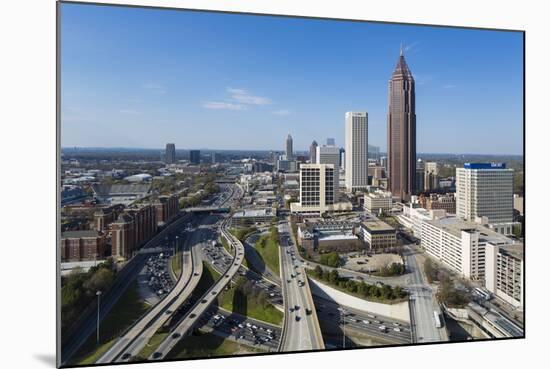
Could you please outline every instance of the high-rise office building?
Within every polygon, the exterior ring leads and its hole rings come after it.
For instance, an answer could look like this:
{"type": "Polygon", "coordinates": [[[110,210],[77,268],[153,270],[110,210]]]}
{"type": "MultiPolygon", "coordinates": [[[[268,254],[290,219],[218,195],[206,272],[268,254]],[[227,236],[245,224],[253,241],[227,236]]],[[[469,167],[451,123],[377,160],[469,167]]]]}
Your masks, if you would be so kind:
{"type": "Polygon", "coordinates": [[[166,144],[165,155],[165,163],[168,164],[172,164],[176,162],[176,158],[175,145],[174,143],[168,143],[166,144]]]}
{"type": "Polygon", "coordinates": [[[199,165],[200,163],[200,150],[190,150],[190,163],[194,165],[199,165]]]}
{"type": "Polygon", "coordinates": [[[337,146],[333,146],[324,145],[317,147],[316,159],[316,163],[321,164],[332,164],[334,169],[334,198],[336,199],[338,198],[339,184],[339,176],[340,154],[340,150],[337,146]]]}
{"type": "Polygon", "coordinates": [[[294,156],[293,155],[293,140],[290,134],[288,134],[286,141],[286,160],[293,160],[294,156]]]}
{"type": "Polygon", "coordinates": [[[340,148],[340,167],[341,169],[345,169],[345,150],[344,148],[340,148]]]}
{"type": "Polygon", "coordinates": [[[438,177],[439,170],[437,162],[426,162],[424,172],[424,190],[429,191],[437,189],[439,186],[439,175],[438,177]]]}
{"type": "Polygon", "coordinates": [[[347,112],[345,116],[345,182],[347,191],[350,192],[357,189],[366,189],[368,185],[368,116],[367,112],[347,112]]]}
{"type": "Polygon", "coordinates": [[[318,145],[316,141],[314,140],[310,146],[309,152],[310,154],[310,162],[311,164],[315,164],[316,162],[317,149],[318,145]]]}
{"type": "Polygon", "coordinates": [[[329,146],[335,146],[335,139],[333,138],[327,138],[326,141],[326,145],[329,146]]]}
{"type": "Polygon", "coordinates": [[[519,243],[503,245],[487,243],[485,253],[485,261],[486,265],[485,270],[485,286],[489,291],[510,304],[521,309],[523,306],[523,292],[524,288],[523,284],[524,264],[524,243],[519,243]]]}
{"type": "Polygon", "coordinates": [[[392,194],[403,200],[409,200],[411,195],[415,194],[416,176],[416,125],[415,102],[415,83],[401,50],[397,65],[389,82],[388,136],[388,187],[392,194]]]}
{"type": "Polygon", "coordinates": [[[474,221],[478,218],[486,217],[487,223],[492,225],[491,228],[495,229],[501,233],[508,234],[512,234],[513,210],[513,169],[506,169],[505,163],[465,163],[463,167],[456,168],[456,204],[457,216],[467,220],[474,221]]]}
{"type": "Polygon", "coordinates": [[[419,192],[424,190],[424,178],[425,164],[420,157],[417,161],[416,168],[415,187],[415,192],[419,192]]]}
{"type": "Polygon", "coordinates": [[[380,164],[386,171],[387,173],[388,167],[388,158],[386,156],[382,156],[380,159],[380,164]]]}
{"type": "Polygon", "coordinates": [[[310,213],[322,213],[332,208],[335,203],[334,188],[334,174],[335,172],[333,164],[304,164],[300,166],[300,194],[299,202],[291,203],[291,212],[310,213]]]}
{"type": "Polygon", "coordinates": [[[380,153],[380,147],[372,145],[368,145],[368,153],[369,159],[373,159],[378,162],[379,161],[380,153]]]}

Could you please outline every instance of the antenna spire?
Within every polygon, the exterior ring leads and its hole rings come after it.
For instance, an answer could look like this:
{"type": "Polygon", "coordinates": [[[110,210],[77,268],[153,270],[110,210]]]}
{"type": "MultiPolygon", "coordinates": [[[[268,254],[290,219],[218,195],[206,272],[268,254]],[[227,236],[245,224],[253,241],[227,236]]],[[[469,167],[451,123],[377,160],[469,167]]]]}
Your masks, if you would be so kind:
{"type": "Polygon", "coordinates": [[[400,48],[400,56],[403,56],[403,44],[401,41],[400,48]]]}

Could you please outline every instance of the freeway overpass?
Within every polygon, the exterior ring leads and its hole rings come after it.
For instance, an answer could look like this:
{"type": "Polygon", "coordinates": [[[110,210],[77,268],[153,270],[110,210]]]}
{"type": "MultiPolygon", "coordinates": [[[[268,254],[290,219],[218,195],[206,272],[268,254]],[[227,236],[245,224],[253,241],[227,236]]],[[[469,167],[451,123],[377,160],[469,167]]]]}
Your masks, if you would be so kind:
{"type": "Polygon", "coordinates": [[[193,213],[229,213],[231,208],[227,207],[193,207],[191,208],[186,208],[185,211],[193,213]]]}
{"type": "Polygon", "coordinates": [[[206,291],[206,292],[184,316],[178,324],[161,343],[156,350],[149,358],[149,360],[163,360],[177,344],[180,340],[190,334],[198,322],[200,317],[205,313],[213,302],[216,301],[218,296],[231,281],[241,266],[244,258],[244,248],[241,242],[228,231],[227,229],[230,218],[227,218],[221,226],[222,236],[225,237],[229,244],[234,251],[233,259],[229,267],[216,283],[206,291]]]}
{"type": "MultiPolygon", "coordinates": [[[[117,278],[109,290],[102,296],[99,316],[100,322],[105,318],[119,299],[124,293],[128,287],[135,279],[147,260],[146,251],[150,249],[156,249],[162,245],[167,235],[178,234],[184,227],[189,220],[189,216],[186,214],[176,219],[165,228],[148,241],[141,250],[144,250],[138,254],[126,263],[126,264],[117,274],[117,278]]],[[[73,356],[87,339],[92,334],[96,331],[97,316],[97,304],[94,300],[82,314],[78,321],[74,323],[72,328],[65,335],[62,343],[61,358],[61,365],[67,365],[73,356]]]]}
{"type": "Polygon", "coordinates": [[[197,239],[200,232],[194,232],[187,241],[182,256],[182,271],[177,283],[167,296],[146,313],[124,333],[108,351],[95,362],[101,364],[117,362],[124,362],[138,355],[158,329],[164,325],[172,315],[187,299],[191,294],[198,282],[202,273],[202,262],[196,250],[197,239]]]}

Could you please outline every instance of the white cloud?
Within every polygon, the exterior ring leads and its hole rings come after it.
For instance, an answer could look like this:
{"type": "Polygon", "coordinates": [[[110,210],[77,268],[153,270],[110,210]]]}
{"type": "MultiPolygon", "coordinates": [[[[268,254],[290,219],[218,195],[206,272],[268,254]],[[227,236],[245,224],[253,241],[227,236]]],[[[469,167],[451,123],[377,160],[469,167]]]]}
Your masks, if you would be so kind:
{"type": "Polygon", "coordinates": [[[230,103],[226,102],[208,101],[209,102],[204,102],[202,106],[207,109],[220,110],[232,110],[236,111],[241,110],[246,110],[247,108],[246,106],[239,104],[230,103]]]}
{"type": "Polygon", "coordinates": [[[142,89],[143,88],[150,91],[155,94],[164,94],[166,93],[166,89],[161,85],[157,83],[146,83],[142,85],[142,89]]]}
{"type": "Polygon", "coordinates": [[[419,41],[416,41],[404,46],[404,52],[416,52],[418,48],[417,46],[421,44],[420,43],[419,41]]]}
{"type": "Polygon", "coordinates": [[[287,116],[291,114],[292,113],[288,110],[284,109],[280,110],[277,110],[272,112],[272,114],[282,116],[287,116]]]}
{"type": "Polygon", "coordinates": [[[244,89],[239,89],[228,87],[227,86],[226,91],[231,94],[231,98],[236,101],[240,103],[251,105],[268,105],[272,103],[271,99],[266,97],[256,96],[250,94],[244,89]]]}

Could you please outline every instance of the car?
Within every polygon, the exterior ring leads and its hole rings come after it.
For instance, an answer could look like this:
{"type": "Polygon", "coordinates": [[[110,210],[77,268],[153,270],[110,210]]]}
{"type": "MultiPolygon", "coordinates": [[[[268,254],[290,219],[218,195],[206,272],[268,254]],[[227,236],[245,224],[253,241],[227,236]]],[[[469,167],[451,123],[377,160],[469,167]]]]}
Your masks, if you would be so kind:
{"type": "Polygon", "coordinates": [[[158,352],[154,352],[153,354],[153,358],[157,359],[158,358],[162,356],[162,353],[157,351],[158,352]]]}
{"type": "Polygon", "coordinates": [[[199,273],[195,272],[194,275],[195,276],[199,276],[199,273]]]}
{"type": "Polygon", "coordinates": [[[366,325],[370,324],[370,321],[368,320],[364,320],[362,321],[364,324],[368,324],[366,325]]]}
{"type": "Polygon", "coordinates": [[[306,308],[305,310],[306,314],[307,315],[311,315],[312,311],[312,310],[306,308]]]}
{"type": "Polygon", "coordinates": [[[395,327],[392,329],[396,332],[401,332],[401,329],[399,327],[395,327]]]}
{"type": "Polygon", "coordinates": [[[173,333],[171,337],[174,339],[176,339],[182,336],[181,335],[180,333],[173,333]]]}
{"type": "Polygon", "coordinates": [[[295,316],[295,321],[298,321],[296,322],[300,321],[301,317],[300,319],[300,316],[295,316]]]}
{"type": "Polygon", "coordinates": [[[203,299],[201,302],[202,304],[203,302],[203,304],[207,302],[207,299],[203,299]]]}
{"type": "Polygon", "coordinates": [[[214,295],[218,292],[215,291],[212,291],[211,294],[214,295]]]}
{"type": "Polygon", "coordinates": [[[397,327],[398,327],[401,325],[397,322],[393,322],[392,324],[397,327]]]}
{"type": "Polygon", "coordinates": [[[165,314],[170,314],[173,312],[171,310],[167,310],[166,309],[165,314]]]}
{"type": "Polygon", "coordinates": [[[130,353],[127,353],[123,354],[121,358],[123,359],[121,360],[126,360],[130,358],[131,356],[131,354],[130,353]]]}
{"type": "Polygon", "coordinates": [[[189,315],[189,318],[192,319],[196,317],[196,314],[193,313],[189,315]]]}
{"type": "Polygon", "coordinates": [[[300,306],[298,305],[296,305],[294,306],[295,310],[299,310],[300,308],[300,306]]]}

